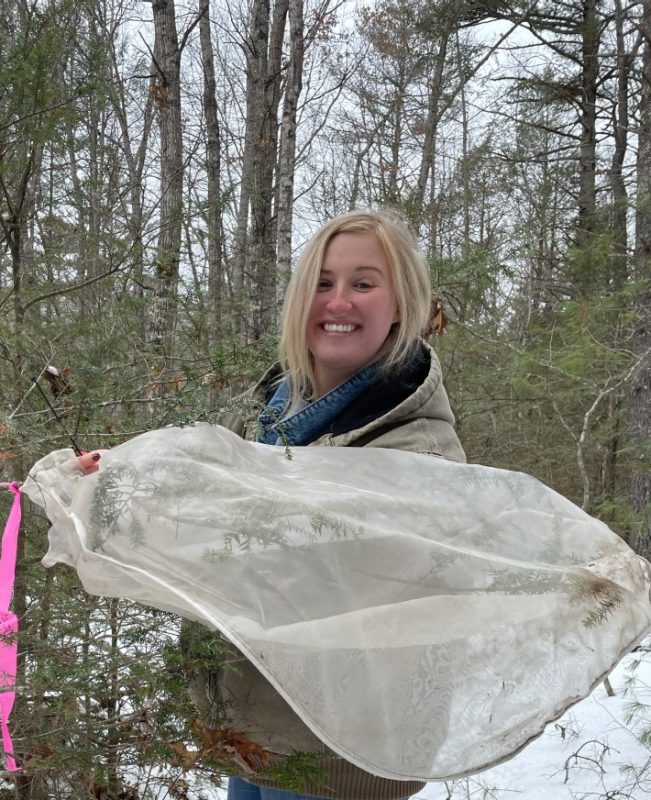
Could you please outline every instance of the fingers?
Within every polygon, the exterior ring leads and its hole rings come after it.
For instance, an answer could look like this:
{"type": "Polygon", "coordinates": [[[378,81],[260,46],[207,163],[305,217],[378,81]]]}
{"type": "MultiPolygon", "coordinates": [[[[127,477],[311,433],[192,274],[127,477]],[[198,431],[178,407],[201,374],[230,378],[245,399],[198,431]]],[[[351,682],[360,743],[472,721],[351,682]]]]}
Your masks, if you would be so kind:
{"type": "Polygon", "coordinates": [[[93,451],[78,457],[78,465],[85,474],[91,474],[94,472],[98,471],[101,458],[102,451],[93,451]]]}

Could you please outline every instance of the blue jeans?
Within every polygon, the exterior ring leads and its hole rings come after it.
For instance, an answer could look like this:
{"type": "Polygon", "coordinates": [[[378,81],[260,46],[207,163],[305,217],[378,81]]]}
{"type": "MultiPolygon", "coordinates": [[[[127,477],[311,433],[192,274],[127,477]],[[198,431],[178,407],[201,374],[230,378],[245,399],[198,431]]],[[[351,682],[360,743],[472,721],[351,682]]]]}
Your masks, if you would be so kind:
{"type": "Polygon", "coordinates": [[[238,777],[230,777],[228,781],[228,787],[227,800],[315,800],[312,796],[303,795],[288,791],[263,787],[248,782],[238,777]]]}

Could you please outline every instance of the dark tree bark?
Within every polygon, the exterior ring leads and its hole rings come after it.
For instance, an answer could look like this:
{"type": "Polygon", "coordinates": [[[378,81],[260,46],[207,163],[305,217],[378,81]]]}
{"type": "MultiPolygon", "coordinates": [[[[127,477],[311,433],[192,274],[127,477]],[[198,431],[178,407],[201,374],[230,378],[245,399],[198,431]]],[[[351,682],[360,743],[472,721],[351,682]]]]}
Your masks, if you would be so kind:
{"type": "Polygon", "coordinates": [[[207,207],[208,251],[209,325],[208,340],[213,347],[220,341],[222,324],[223,281],[221,218],[221,141],[217,107],[216,86],[214,58],[210,24],[210,0],[200,0],[199,6],[200,20],[199,25],[203,72],[203,109],[206,126],[206,162],[208,198],[207,207]]]}
{"type": "Polygon", "coordinates": [[[155,34],[154,54],[156,74],[153,90],[158,107],[160,138],[160,223],[156,261],[154,305],[149,339],[163,359],[168,359],[172,353],[176,323],[176,307],[182,227],[182,196],[183,174],[182,132],[180,77],[180,52],[176,24],[174,0],[153,0],[152,5],[155,34]]]}
{"type": "Polygon", "coordinates": [[[651,271],[651,0],[644,0],[643,5],[642,31],[644,39],[642,65],[637,165],[638,189],[636,215],[635,277],[641,283],[636,302],[636,326],[634,338],[634,349],[640,365],[631,382],[630,432],[632,445],[636,450],[631,472],[630,494],[632,507],[638,516],[638,522],[633,540],[633,544],[637,552],[651,558],[651,282],[649,278],[651,271]]]}
{"type": "Polygon", "coordinates": [[[583,18],[581,28],[581,66],[580,129],[578,216],[577,244],[578,248],[589,247],[592,243],[595,231],[596,209],[596,151],[597,85],[599,77],[599,49],[601,33],[601,22],[597,12],[598,0],[585,0],[583,7],[583,18]]]}
{"type": "Polygon", "coordinates": [[[253,34],[256,45],[250,63],[250,71],[257,89],[257,110],[254,132],[250,243],[252,285],[251,292],[252,336],[255,341],[274,326],[276,312],[276,228],[273,210],[275,172],[277,165],[278,139],[279,132],[278,113],[282,89],[282,50],[289,0],[276,0],[270,21],[268,4],[263,0],[256,5],[258,12],[254,18],[253,34]]]}
{"type": "MultiPolygon", "coordinates": [[[[144,260],[145,244],[144,237],[145,211],[144,202],[145,170],[154,114],[154,100],[156,96],[158,79],[155,65],[152,61],[149,89],[142,113],[142,127],[139,140],[135,140],[133,127],[129,123],[127,95],[127,84],[122,73],[121,54],[116,49],[116,43],[113,30],[109,21],[103,14],[98,21],[106,41],[110,62],[110,73],[113,89],[109,96],[111,104],[120,132],[120,146],[128,178],[129,212],[127,216],[127,224],[130,240],[130,258],[133,296],[139,300],[144,298],[145,268],[144,260]]],[[[144,340],[147,335],[144,302],[141,306],[139,325],[144,340]]]]}
{"type": "Polygon", "coordinates": [[[434,170],[438,125],[441,118],[440,101],[443,82],[443,77],[449,39],[449,31],[442,31],[437,57],[428,87],[428,105],[422,154],[418,180],[411,215],[412,223],[417,230],[423,217],[425,196],[430,174],[434,170]]]}
{"type": "Polygon", "coordinates": [[[248,336],[255,340],[274,327],[277,307],[276,296],[277,274],[276,257],[277,222],[275,209],[279,130],[278,114],[283,85],[283,45],[289,0],[276,0],[272,10],[269,0],[255,0],[250,11],[249,35],[246,40],[247,85],[245,145],[242,170],[235,249],[234,290],[240,310],[237,328],[242,331],[246,327],[248,336]],[[248,298],[249,325],[245,326],[245,315],[241,305],[248,298]]]}
{"type": "Polygon", "coordinates": [[[302,80],[304,53],[304,31],[303,0],[289,0],[289,11],[290,56],[281,121],[277,201],[277,266],[280,285],[283,294],[291,272],[292,221],[294,200],[294,178],[296,159],[296,132],[298,103],[302,87],[302,80]]]}
{"type": "Polygon", "coordinates": [[[611,226],[613,243],[613,264],[611,274],[611,281],[613,288],[618,289],[622,287],[628,275],[628,252],[627,219],[628,195],[623,170],[628,142],[629,116],[628,112],[629,92],[629,75],[636,48],[630,54],[626,50],[624,31],[625,17],[622,8],[621,0],[615,0],[615,21],[617,48],[617,93],[613,111],[613,125],[614,149],[611,165],[611,185],[613,205],[612,222],[611,226]]]}

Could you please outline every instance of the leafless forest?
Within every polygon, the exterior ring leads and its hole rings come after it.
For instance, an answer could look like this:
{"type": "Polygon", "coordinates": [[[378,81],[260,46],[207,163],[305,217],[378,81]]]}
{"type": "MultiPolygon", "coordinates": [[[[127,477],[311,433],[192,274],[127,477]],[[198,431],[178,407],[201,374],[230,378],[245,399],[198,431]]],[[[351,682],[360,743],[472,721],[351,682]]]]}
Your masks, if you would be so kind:
{"type": "MultiPolygon", "coordinates": [[[[434,337],[468,460],[532,473],[611,525],[641,553],[651,554],[651,329],[651,0],[487,0],[359,0],[0,0],[0,407],[0,460],[4,480],[20,480],[36,458],[75,439],[86,449],[109,447],[152,427],[215,418],[274,359],[279,308],[289,273],[303,242],[326,218],[356,207],[397,208],[422,242],[445,314],[434,337]],[[60,427],[31,380],[36,377],[63,420],[60,427]]],[[[196,726],[185,692],[188,650],[198,665],[219,657],[210,641],[178,644],[178,621],[160,612],[86,596],[70,571],[42,569],[47,521],[27,508],[14,605],[20,620],[19,699],[12,718],[16,752],[25,770],[0,786],[0,798],[144,800],[164,786],[170,798],[191,798],[182,770],[209,780],[226,752],[210,731],[196,726]]]]}

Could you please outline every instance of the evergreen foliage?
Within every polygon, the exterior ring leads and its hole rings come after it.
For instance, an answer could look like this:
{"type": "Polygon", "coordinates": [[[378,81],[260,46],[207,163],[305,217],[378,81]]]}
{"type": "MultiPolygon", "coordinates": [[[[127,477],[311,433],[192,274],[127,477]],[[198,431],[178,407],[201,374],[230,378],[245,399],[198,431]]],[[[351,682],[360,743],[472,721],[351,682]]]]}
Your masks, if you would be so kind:
{"type": "MultiPolygon", "coordinates": [[[[644,132],[645,61],[647,4],[595,3],[442,3],[383,0],[343,25],[338,5],[304,2],[306,51],[296,131],[293,220],[295,249],[328,216],[355,206],[390,206],[404,213],[418,234],[449,321],[436,346],[468,460],[532,473],[600,517],[626,538],[644,543],[648,527],[649,419],[631,428],[631,390],[648,393],[648,253],[631,241],[651,241],[636,191],[646,173],[634,159],[636,125],[644,132]],[[587,85],[595,87],[594,164],[586,153],[587,85]],[[600,44],[596,78],[585,45],[588,34],[600,44]],[[594,179],[589,215],[584,207],[586,169],[594,179]],[[490,18],[505,26],[496,36],[481,25],[490,18]],[[631,124],[616,126],[625,110],[631,124]]],[[[281,297],[271,313],[266,305],[275,284],[260,272],[278,247],[274,230],[282,162],[276,139],[254,135],[261,107],[274,138],[284,110],[279,98],[253,94],[249,19],[215,0],[209,5],[216,62],[221,191],[208,197],[206,135],[200,91],[202,68],[194,7],[176,8],[182,97],[183,203],[178,282],[170,291],[164,351],[152,333],[160,323],[153,298],[160,289],[161,133],[157,126],[166,102],[164,77],[155,58],[152,5],[130,0],[0,0],[0,350],[4,379],[0,388],[0,459],[4,480],[21,479],[34,460],[74,439],[86,450],[106,448],[158,426],[218,420],[274,359],[281,297]],[[247,173],[247,158],[275,176],[258,197],[247,173]],[[61,429],[31,382],[36,376],[64,421],[61,429]],[[217,294],[208,241],[219,242],[221,277],[217,294]],[[43,371],[56,366],[64,382],[52,390],[43,371]]],[[[90,598],[67,569],[42,569],[48,522],[28,507],[25,516],[14,605],[21,621],[19,699],[12,717],[14,743],[24,773],[0,787],[0,797],[132,800],[154,797],[159,783],[183,799],[184,771],[211,782],[230,767],[209,748],[185,688],[193,672],[213,668],[225,655],[213,634],[191,634],[171,615],[112,599],[90,598]]],[[[309,756],[300,753],[272,774],[292,790],[316,779],[309,756]]],[[[281,43],[278,92],[286,92],[290,45],[287,28],[276,32],[281,43]]],[[[9,495],[0,497],[0,512],[8,512],[9,495]]],[[[315,519],[314,536],[329,523],[315,519]]]]}

